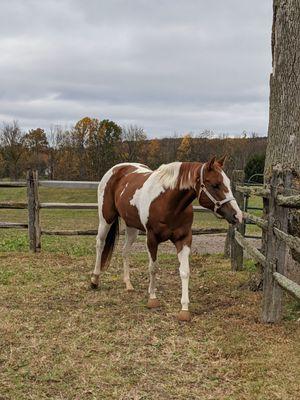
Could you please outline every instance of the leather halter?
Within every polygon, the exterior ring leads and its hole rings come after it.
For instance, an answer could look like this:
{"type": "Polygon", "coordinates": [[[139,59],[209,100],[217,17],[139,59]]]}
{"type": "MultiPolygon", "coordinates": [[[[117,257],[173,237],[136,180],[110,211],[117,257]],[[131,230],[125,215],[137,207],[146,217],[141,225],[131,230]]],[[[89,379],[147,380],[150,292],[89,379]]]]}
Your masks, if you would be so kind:
{"type": "Polygon", "coordinates": [[[200,204],[200,198],[203,191],[209,199],[213,202],[214,206],[214,212],[218,217],[217,210],[219,209],[225,204],[236,199],[233,197],[229,197],[222,200],[216,200],[207,189],[204,183],[204,170],[206,163],[205,163],[201,166],[200,175],[200,189],[198,195],[198,201],[200,204]]]}

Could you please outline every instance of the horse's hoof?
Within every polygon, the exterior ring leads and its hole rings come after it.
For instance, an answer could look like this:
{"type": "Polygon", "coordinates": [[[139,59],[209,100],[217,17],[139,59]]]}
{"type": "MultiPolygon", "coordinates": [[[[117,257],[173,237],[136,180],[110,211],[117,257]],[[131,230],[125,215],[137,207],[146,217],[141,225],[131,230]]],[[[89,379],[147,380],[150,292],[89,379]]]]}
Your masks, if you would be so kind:
{"type": "Polygon", "coordinates": [[[94,290],[98,289],[99,285],[97,283],[91,282],[90,284],[90,288],[94,290]]]}
{"type": "Polygon", "coordinates": [[[149,298],[148,301],[147,306],[149,309],[156,308],[160,307],[160,303],[157,298],[153,299],[149,298]]]}
{"type": "Polygon", "coordinates": [[[191,319],[191,315],[189,311],[187,310],[181,310],[178,315],[178,320],[181,322],[189,322],[191,319]]]}

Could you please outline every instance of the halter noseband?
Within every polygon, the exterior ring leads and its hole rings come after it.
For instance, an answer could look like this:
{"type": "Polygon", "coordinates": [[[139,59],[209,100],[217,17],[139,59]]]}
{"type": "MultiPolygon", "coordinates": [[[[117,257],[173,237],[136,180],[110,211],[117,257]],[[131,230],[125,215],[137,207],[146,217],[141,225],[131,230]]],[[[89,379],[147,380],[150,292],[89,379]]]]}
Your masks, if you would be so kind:
{"type": "Polygon", "coordinates": [[[218,217],[217,210],[220,208],[225,204],[236,199],[233,197],[229,197],[219,201],[220,200],[216,200],[207,189],[204,183],[204,170],[206,163],[205,163],[201,166],[200,175],[200,189],[198,195],[198,200],[200,204],[200,198],[203,191],[209,199],[213,202],[214,206],[214,212],[218,217]]]}

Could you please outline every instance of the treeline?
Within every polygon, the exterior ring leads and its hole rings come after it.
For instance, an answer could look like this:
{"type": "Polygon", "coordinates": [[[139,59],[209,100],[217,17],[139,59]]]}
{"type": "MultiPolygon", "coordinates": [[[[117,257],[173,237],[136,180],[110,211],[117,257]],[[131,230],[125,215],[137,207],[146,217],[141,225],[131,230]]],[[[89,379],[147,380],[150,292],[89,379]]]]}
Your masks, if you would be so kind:
{"type": "Polygon", "coordinates": [[[94,119],[86,117],[77,122],[71,129],[64,129],[58,126],[52,128],[47,132],[40,128],[32,129],[27,132],[23,132],[17,122],[3,124],[0,130],[0,178],[20,179],[25,177],[28,168],[38,169],[40,176],[49,179],[74,180],[99,180],[110,167],[120,162],[141,162],[154,169],[164,163],[168,163],[176,160],[183,161],[205,161],[212,155],[222,156],[225,152],[228,156],[227,167],[229,174],[234,169],[244,169],[245,165],[254,156],[264,156],[266,147],[266,138],[257,137],[253,135],[249,138],[244,135],[240,138],[214,137],[210,131],[205,131],[198,135],[187,134],[182,137],[176,137],[157,139],[148,139],[146,134],[142,128],[135,126],[120,127],[114,121],[94,119]]]}

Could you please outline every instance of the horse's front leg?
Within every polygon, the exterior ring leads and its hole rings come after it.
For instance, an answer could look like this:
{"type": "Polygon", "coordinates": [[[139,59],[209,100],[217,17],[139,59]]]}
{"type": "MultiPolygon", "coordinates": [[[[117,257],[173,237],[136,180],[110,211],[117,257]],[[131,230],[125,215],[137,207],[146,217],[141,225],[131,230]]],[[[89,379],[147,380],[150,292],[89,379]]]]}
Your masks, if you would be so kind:
{"type": "Polygon", "coordinates": [[[149,271],[150,279],[148,293],[149,291],[149,297],[147,305],[148,308],[156,308],[160,306],[160,304],[157,298],[156,297],[156,275],[158,266],[157,263],[157,255],[158,243],[156,238],[154,234],[150,231],[148,231],[147,234],[147,246],[149,257],[149,271]]]}
{"type": "Polygon", "coordinates": [[[180,264],[179,270],[181,279],[182,287],[182,291],[181,304],[182,308],[178,315],[179,321],[190,321],[191,317],[189,310],[189,278],[190,274],[189,259],[190,252],[192,239],[192,235],[190,231],[187,236],[179,240],[174,242],[177,250],[177,253],[180,264]]]}

